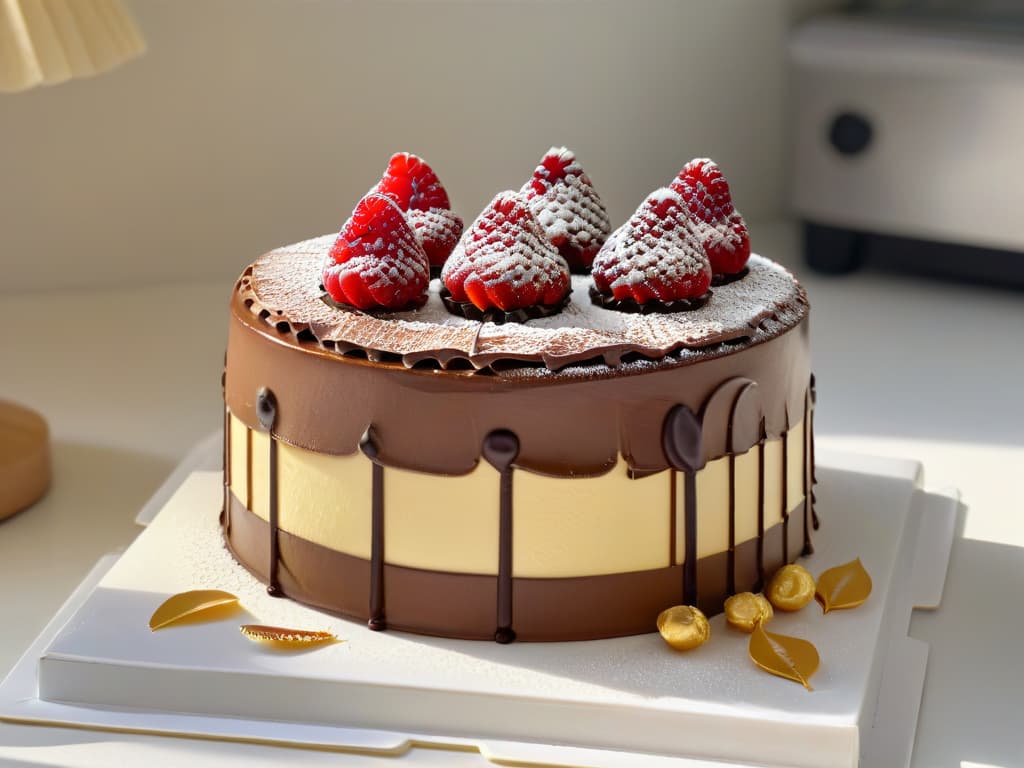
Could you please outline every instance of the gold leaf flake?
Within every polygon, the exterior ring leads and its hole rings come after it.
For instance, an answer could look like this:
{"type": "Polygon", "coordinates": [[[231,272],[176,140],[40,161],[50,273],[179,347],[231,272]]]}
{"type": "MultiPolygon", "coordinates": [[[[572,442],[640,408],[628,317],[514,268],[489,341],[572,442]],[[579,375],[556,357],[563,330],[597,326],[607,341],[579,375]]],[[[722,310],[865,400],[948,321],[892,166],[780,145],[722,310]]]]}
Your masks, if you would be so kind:
{"type": "Polygon", "coordinates": [[[801,684],[809,691],[813,690],[808,681],[818,668],[821,660],[814,645],[808,641],[799,638],[766,632],[762,625],[758,624],[753,631],[749,644],[749,654],[754,663],[766,671],[801,684]]]}
{"type": "Polygon", "coordinates": [[[194,617],[198,618],[200,614],[208,613],[217,608],[237,604],[238,598],[234,595],[225,591],[217,590],[194,590],[177,594],[169,598],[159,606],[150,618],[149,626],[152,631],[180,622],[185,619],[194,617]]]}
{"type": "Polygon", "coordinates": [[[248,639],[258,642],[266,642],[283,647],[308,647],[316,644],[337,641],[337,637],[330,632],[293,629],[262,625],[250,625],[241,625],[240,630],[248,639]]]}
{"type": "Polygon", "coordinates": [[[818,579],[816,597],[821,604],[825,613],[839,609],[853,608],[865,603],[872,590],[872,580],[858,558],[845,564],[826,570],[818,579]]]}

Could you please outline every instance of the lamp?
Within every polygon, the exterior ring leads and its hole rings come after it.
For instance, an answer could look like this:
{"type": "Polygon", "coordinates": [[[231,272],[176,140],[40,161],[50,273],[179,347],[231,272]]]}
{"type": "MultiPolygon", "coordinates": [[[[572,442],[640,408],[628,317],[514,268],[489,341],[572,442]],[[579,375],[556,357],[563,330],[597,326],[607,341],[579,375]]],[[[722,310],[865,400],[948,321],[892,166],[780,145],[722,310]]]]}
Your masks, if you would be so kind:
{"type": "Polygon", "coordinates": [[[86,77],[107,71],[145,51],[145,44],[138,29],[119,0],[0,0],[0,91],[22,91],[37,85],[53,85],[73,78],[86,77]]]}
{"type": "MultiPolygon", "coordinates": [[[[50,85],[107,71],[144,52],[146,43],[119,0],[0,0],[0,92],[18,92],[40,85],[50,85]]],[[[0,520],[30,506],[46,492],[50,481],[49,431],[45,420],[37,413],[18,404],[0,401],[0,520]]]]}

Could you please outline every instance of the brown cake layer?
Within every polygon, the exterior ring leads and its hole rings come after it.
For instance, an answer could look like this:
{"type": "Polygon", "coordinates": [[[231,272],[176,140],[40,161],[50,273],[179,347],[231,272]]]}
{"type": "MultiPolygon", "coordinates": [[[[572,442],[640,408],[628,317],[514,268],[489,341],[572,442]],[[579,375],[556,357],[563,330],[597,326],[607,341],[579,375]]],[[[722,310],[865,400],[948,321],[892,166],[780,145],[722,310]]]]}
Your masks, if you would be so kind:
{"type": "MultiPolygon", "coordinates": [[[[656,631],[655,620],[662,609],[683,602],[684,584],[683,565],[621,574],[554,579],[518,578],[512,579],[512,624],[518,641],[561,641],[606,638],[656,631]]],[[[441,636],[492,640],[499,623],[496,612],[498,580],[496,576],[438,572],[385,564],[383,583],[388,628],[441,636]]],[[[364,621],[370,618],[371,561],[344,554],[280,531],[277,578],[283,595],[342,617],[364,621]]],[[[236,558],[263,582],[270,580],[270,526],[231,494],[224,527],[227,545],[236,558]]],[[[727,593],[728,555],[724,552],[697,561],[698,606],[709,615],[719,613],[727,593]]],[[[758,588],[757,541],[749,541],[735,549],[736,592],[758,588]]],[[[772,573],[783,564],[783,525],[776,525],[765,531],[763,556],[766,572],[772,573]]],[[[799,555],[804,539],[804,501],[790,512],[788,553],[799,555]]]]}

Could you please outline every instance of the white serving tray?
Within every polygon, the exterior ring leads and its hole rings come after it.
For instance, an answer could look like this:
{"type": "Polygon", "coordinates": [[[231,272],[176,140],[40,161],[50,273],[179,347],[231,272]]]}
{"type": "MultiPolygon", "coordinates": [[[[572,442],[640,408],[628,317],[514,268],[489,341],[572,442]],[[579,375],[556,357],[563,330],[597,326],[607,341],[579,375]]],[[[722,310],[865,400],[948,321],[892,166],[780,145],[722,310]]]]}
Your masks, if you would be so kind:
{"type": "Polygon", "coordinates": [[[751,765],[896,767],[909,764],[924,678],[928,647],[906,636],[912,607],[937,607],[941,597],[957,508],[957,500],[922,492],[917,463],[848,456],[820,456],[817,494],[822,526],[806,564],[814,574],[859,556],[874,579],[874,592],[865,606],[824,616],[817,606],[774,619],[771,630],[812,640],[821,652],[822,666],[813,679],[814,692],[756,669],[746,654],[747,636],[727,628],[721,616],[712,620],[712,641],[697,651],[682,656],[668,649],[657,634],[594,642],[498,645],[486,642],[442,640],[394,632],[380,633],[268,595],[223,549],[216,521],[222,493],[219,473],[197,472],[188,477],[146,530],[121,557],[103,560],[0,687],[0,718],[351,750],[380,755],[405,755],[413,744],[477,750],[493,761],[569,765],[706,765],[715,760],[751,765]],[[247,612],[231,620],[148,631],[148,617],[167,595],[193,588],[221,588],[238,595],[247,612]],[[345,643],[285,655],[246,641],[237,629],[244,621],[334,631],[345,643]]]}

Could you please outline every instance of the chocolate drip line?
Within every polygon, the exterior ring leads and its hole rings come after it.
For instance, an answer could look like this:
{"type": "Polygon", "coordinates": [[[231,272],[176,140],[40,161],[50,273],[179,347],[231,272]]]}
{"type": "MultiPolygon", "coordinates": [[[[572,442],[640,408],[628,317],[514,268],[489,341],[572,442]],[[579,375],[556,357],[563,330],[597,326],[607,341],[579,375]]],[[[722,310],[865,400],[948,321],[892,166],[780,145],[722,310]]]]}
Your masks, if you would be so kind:
{"type": "Polygon", "coordinates": [[[729,518],[728,533],[729,539],[727,561],[727,592],[731,595],[736,594],[736,580],[735,576],[736,566],[735,548],[736,544],[736,500],[735,455],[729,454],[729,518]]]}
{"type": "Polygon", "coordinates": [[[814,374],[812,373],[810,379],[810,409],[807,415],[810,421],[808,428],[810,432],[810,457],[811,485],[810,502],[812,521],[814,530],[818,530],[820,526],[820,522],[814,504],[815,499],[814,497],[813,486],[817,483],[815,459],[815,440],[813,426],[813,421],[817,398],[816,391],[816,383],[814,374]]]}
{"type": "Polygon", "coordinates": [[[386,629],[384,570],[385,566],[384,517],[384,488],[383,467],[379,462],[379,448],[372,427],[366,430],[360,442],[360,450],[372,461],[371,551],[369,610],[368,626],[371,630],[378,631],[386,629]]]}
{"type": "Polygon", "coordinates": [[[257,391],[256,404],[257,415],[261,426],[269,435],[269,498],[270,554],[269,583],[267,589],[269,595],[277,597],[283,596],[278,577],[279,557],[279,522],[277,448],[277,442],[274,438],[273,431],[277,416],[277,402],[273,392],[264,386],[257,391]]]}
{"type": "Polygon", "coordinates": [[[782,514],[783,526],[782,557],[783,563],[788,563],[789,543],[789,519],[790,517],[788,507],[788,431],[782,432],[782,514]]]}
{"type": "Polygon", "coordinates": [[[685,512],[684,535],[683,600],[686,605],[697,605],[697,543],[696,472],[704,466],[702,436],[702,424],[686,405],[676,405],[668,414],[663,425],[662,439],[665,456],[673,471],[684,472],[684,498],[685,512]]]}
{"type": "Polygon", "coordinates": [[[811,522],[810,518],[813,513],[812,504],[810,496],[809,478],[810,468],[809,422],[811,417],[809,394],[805,401],[805,407],[802,425],[803,434],[802,479],[802,489],[804,497],[803,535],[804,537],[802,555],[807,556],[814,553],[814,549],[810,534],[811,522]]]}
{"type": "Polygon", "coordinates": [[[516,636],[512,626],[513,579],[512,574],[513,496],[512,478],[513,464],[519,452],[519,440],[515,434],[507,430],[495,430],[484,438],[482,452],[484,457],[499,473],[499,556],[496,611],[497,625],[494,637],[496,642],[504,644],[512,642],[516,636]]]}
{"type": "Polygon", "coordinates": [[[757,566],[758,580],[755,586],[755,591],[762,591],[766,582],[766,577],[764,561],[765,517],[765,444],[766,435],[764,418],[762,418],[760,427],[761,441],[758,447],[758,505],[757,518],[758,526],[757,549],[757,566]]]}

